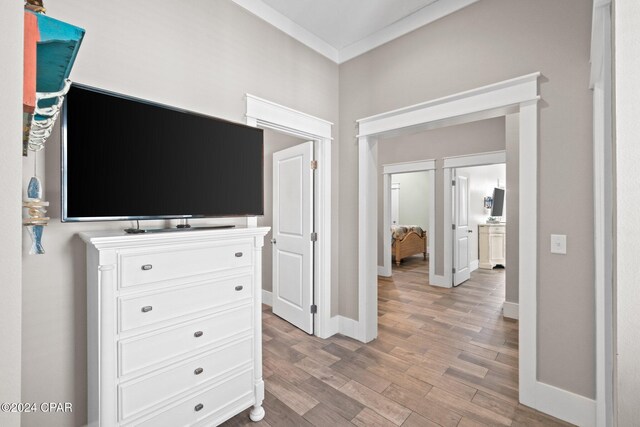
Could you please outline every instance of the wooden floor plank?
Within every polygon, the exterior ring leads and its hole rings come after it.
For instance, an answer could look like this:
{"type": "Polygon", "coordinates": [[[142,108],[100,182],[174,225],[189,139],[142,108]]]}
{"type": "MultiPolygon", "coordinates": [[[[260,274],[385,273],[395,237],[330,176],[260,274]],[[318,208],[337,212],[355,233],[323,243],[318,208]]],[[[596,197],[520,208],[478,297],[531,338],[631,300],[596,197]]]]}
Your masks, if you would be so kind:
{"type": "Polygon", "coordinates": [[[296,386],[286,381],[276,374],[269,378],[269,380],[265,385],[265,389],[290,408],[294,410],[297,414],[302,415],[317,405],[319,402],[314,398],[296,386]]]}
{"type": "Polygon", "coordinates": [[[367,407],[362,410],[351,422],[355,425],[359,427],[396,427],[396,424],[393,423],[385,418],[381,416],[371,409],[367,407]]]}
{"type": "Polygon", "coordinates": [[[402,427],[441,427],[440,425],[425,418],[418,414],[413,412],[402,425],[402,427]]]}
{"type": "Polygon", "coordinates": [[[265,395],[264,406],[269,409],[265,411],[265,415],[264,420],[273,427],[312,427],[312,424],[310,423],[294,411],[291,408],[267,391],[265,391],[265,395]]]}
{"type": "Polygon", "coordinates": [[[350,420],[354,418],[365,406],[350,396],[330,386],[314,377],[311,377],[306,381],[298,386],[310,395],[314,396],[317,400],[346,419],[350,420]]]}
{"type": "Polygon", "coordinates": [[[329,385],[337,389],[338,389],[350,381],[350,379],[331,368],[318,363],[308,357],[301,360],[294,365],[299,368],[329,385]]]}
{"type": "Polygon", "coordinates": [[[365,406],[372,409],[377,413],[395,424],[399,426],[406,420],[411,413],[411,411],[396,402],[389,399],[382,395],[355,381],[351,381],[340,389],[343,393],[355,399],[365,406]]]}
{"type": "Polygon", "coordinates": [[[304,418],[316,427],[325,427],[329,426],[334,427],[353,427],[352,423],[330,408],[325,405],[320,403],[306,413],[304,414],[304,418]]]}
{"type": "Polygon", "coordinates": [[[501,425],[510,426],[512,421],[509,419],[501,415],[466,400],[459,398],[444,390],[434,387],[428,394],[427,396],[443,404],[443,406],[462,414],[465,417],[490,425],[501,425]]]}
{"type": "Polygon", "coordinates": [[[387,397],[410,409],[415,413],[419,414],[425,418],[445,427],[456,427],[462,417],[457,413],[444,407],[438,403],[426,398],[417,396],[406,390],[392,384],[382,393],[387,397]]]}
{"type": "Polygon", "coordinates": [[[224,427],[325,427],[371,426],[392,427],[470,427],[487,425],[536,426],[565,426],[569,425],[518,403],[518,321],[503,318],[501,311],[504,298],[504,269],[473,271],[470,280],[453,289],[428,286],[428,264],[419,257],[408,257],[399,267],[393,266],[393,277],[379,279],[379,336],[367,345],[339,334],[325,340],[307,334],[272,313],[270,307],[263,306],[263,370],[266,392],[263,404],[267,416],[258,423],[250,422],[247,410],[224,423],[224,427]]]}

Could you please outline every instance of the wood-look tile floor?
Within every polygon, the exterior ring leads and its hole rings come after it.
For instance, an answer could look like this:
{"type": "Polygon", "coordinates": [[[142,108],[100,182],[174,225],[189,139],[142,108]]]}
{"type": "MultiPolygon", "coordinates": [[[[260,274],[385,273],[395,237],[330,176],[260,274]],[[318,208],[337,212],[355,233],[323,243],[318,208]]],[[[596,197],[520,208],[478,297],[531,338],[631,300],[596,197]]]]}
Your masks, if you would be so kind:
{"type": "Polygon", "coordinates": [[[238,426],[296,427],[301,426],[380,426],[427,427],[434,426],[455,427],[504,425],[509,426],[553,426],[570,425],[518,404],[518,322],[502,318],[501,309],[504,298],[504,270],[476,270],[469,281],[456,288],[446,289],[428,286],[428,264],[419,257],[411,257],[394,269],[393,278],[379,278],[379,337],[367,345],[339,335],[324,340],[308,335],[273,314],[267,305],[263,311],[263,350],[266,416],[260,423],[251,423],[247,411],[222,424],[227,427],[238,426]]]}

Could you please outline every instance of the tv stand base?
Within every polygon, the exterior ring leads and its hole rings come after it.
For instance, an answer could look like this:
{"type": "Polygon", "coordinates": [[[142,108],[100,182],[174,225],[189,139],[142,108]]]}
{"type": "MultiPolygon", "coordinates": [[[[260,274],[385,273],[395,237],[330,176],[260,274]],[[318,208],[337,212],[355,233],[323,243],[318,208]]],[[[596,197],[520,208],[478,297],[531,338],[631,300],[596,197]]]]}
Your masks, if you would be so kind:
{"type": "Polygon", "coordinates": [[[201,230],[222,229],[234,228],[236,225],[219,225],[215,226],[209,226],[193,227],[189,226],[188,228],[184,227],[173,228],[153,229],[148,229],[132,228],[124,229],[124,232],[128,234],[156,233],[173,232],[184,232],[201,230]]]}

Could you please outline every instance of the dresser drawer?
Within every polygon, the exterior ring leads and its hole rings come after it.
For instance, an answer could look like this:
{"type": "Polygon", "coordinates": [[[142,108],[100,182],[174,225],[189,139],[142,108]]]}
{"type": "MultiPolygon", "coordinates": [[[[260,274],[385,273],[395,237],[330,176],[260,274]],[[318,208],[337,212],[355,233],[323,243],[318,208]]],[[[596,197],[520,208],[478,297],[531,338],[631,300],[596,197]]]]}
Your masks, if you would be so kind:
{"type": "Polygon", "coordinates": [[[119,355],[119,376],[123,376],[139,370],[214,344],[224,339],[253,330],[253,305],[249,304],[233,309],[224,311],[218,314],[183,324],[154,333],[119,341],[118,349],[119,355]]]}
{"type": "Polygon", "coordinates": [[[160,373],[148,376],[143,379],[130,381],[119,386],[120,410],[120,420],[126,419],[168,399],[187,392],[194,387],[202,385],[213,380],[218,376],[223,375],[234,369],[246,368],[252,360],[253,348],[253,338],[249,336],[242,340],[222,347],[186,362],[172,365],[171,368],[160,373]]]}
{"type": "Polygon", "coordinates": [[[230,278],[210,280],[168,289],[153,293],[147,293],[141,296],[119,297],[119,324],[121,332],[175,318],[230,303],[237,302],[252,297],[252,276],[248,274],[230,278]]]}
{"type": "Polygon", "coordinates": [[[169,409],[153,417],[129,424],[131,425],[147,427],[170,427],[189,426],[226,409],[231,403],[236,404],[245,401],[247,407],[254,403],[253,386],[253,370],[248,370],[234,377],[230,378],[208,390],[188,399],[169,409]]]}
{"type": "Polygon", "coordinates": [[[242,242],[233,244],[210,247],[193,248],[171,251],[140,253],[125,253],[120,255],[121,278],[120,287],[124,288],[132,286],[196,275],[221,270],[249,266],[252,262],[252,246],[250,242],[242,242]]]}

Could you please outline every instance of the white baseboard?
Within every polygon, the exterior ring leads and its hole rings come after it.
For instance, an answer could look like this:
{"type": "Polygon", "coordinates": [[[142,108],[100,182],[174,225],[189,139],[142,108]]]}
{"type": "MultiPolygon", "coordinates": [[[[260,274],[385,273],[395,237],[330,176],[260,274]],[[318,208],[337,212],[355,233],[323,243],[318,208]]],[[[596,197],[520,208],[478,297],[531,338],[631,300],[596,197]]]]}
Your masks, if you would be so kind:
{"type": "Polygon", "coordinates": [[[531,406],[535,409],[573,424],[583,427],[596,427],[596,404],[595,400],[540,382],[535,382],[535,405],[530,405],[524,402],[525,405],[531,406]]]}
{"type": "Polygon", "coordinates": [[[386,266],[378,266],[378,275],[381,276],[386,277],[390,277],[392,276],[391,267],[387,268],[384,267],[386,266]]]}
{"type": "Polygon", "coordinates": [[[272,292],[268,291],[267,291],[263,289],[262,292],[262,303],[269,306],[272,306],[273,304],[272,292]]]}
{"type": "Polygon", "coordinates": [[[472,272],[476,270],[479,268],[479,260],[474,260],[476,261],[471,261],[469,265],[471,273],[472,272]]]}
{"type": "Polygon", "coordinates": [[[353,319],[348,318],[343,316],[335,316],[339,318],[339,333],[343,335],[354,339],[359,340],[358,335],[359,326],[359,322],[353,319]]]}
{"type": "Polygon", "coordinates": [[[429,284],[433,286],[441,287],[450,288],[452,287],[452,283],[449,282],[445,276],[439,275],[437,275],[433,274],[435,275],[430,275],[429,284]]]}
{"type": "Polygon", "coordinates": [[[503,304],[503,316],[507,318],[519,320],[519,304],[517,303],[509,302],[505,301],[503,304]]]}
{"type": "Polygon", "coordinates": [[[320,337],[321,338],[325,339],[339,333],[343,335],[354,339],[359,340],[358,335],[359,325],[358,321],[342,316],[338,315],[334,316],[330,319],[329,329],[325,335],[320,337]]]}
{"type": "Polygon", "coordinates": [[[323,336],[318,336],[321,338],[326,339],[340,332],[340,317],[342,316],[334,316],[330,318],[329,327],[330,328],[326,331],[327,333],[323,336]]]}

